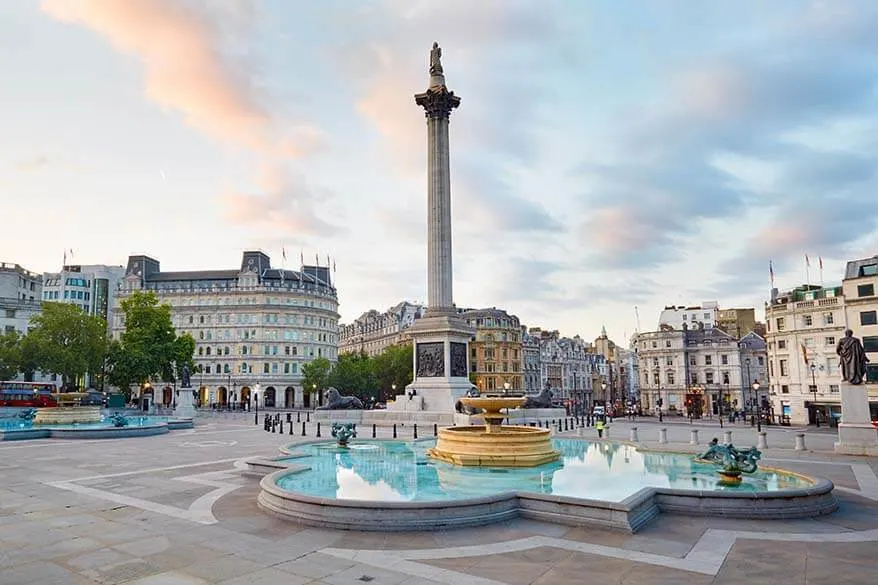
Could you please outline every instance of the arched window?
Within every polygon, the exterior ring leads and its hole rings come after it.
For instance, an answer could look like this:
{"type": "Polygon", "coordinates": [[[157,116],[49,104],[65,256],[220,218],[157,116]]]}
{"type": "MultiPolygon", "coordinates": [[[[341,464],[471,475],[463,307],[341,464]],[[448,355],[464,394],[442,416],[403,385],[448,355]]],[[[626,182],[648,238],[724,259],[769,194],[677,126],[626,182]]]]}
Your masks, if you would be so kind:
{"type": "Polygon", "coordinates": [[[207,347],[206,350],[206,355],[210,356],[211,354],[211,347],[207,347]]]}

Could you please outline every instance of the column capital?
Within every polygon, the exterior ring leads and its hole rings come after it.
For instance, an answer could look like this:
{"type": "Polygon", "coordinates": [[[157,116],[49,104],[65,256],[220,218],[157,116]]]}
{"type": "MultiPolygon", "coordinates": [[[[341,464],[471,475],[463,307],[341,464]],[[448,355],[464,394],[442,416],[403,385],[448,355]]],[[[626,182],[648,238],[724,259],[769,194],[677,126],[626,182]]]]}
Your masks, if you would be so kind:
{"type": "Polygon", "coordinates": [[[451,110],[459,106],[461,99],[457,96],[444,85],[430,87],[427,91],[415,95],[415,100],[416,104],[424,108],[427,119],[449,119],[451,110]]]}

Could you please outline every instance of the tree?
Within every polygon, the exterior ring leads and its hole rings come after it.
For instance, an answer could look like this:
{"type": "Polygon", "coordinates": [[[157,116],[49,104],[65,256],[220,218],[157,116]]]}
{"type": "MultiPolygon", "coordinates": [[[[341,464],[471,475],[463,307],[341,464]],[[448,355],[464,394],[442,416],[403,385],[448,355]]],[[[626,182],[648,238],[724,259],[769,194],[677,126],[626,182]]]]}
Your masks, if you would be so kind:
{"type": "Polygon", "coordinates": [[[42,304],[42,313],[31,318],[31,328],[26,337],[36,353],[40,371],[61,375],[64,385],[69,387],[86,374],[99,371],[104,361],[107,348],[106,323],[101,317],[88,315],[76,305],[64,303],[47,302],[42,304]]]}
{"type": "Polygon", "coordinates": [[[172,323],[170,307],[161,303],[153,291],[136,291],[120,303],[124,315],[125,329],[119,341],[111,343],[107,362],[108,378],[113,385],[118,386],[127,396],[131,385],[144,383],[154,379],[170,381],[179,374],[185,364],[193,368],[194,340],[189,334],[177,335],[172,323]]]}
{"type": "Polygon", "coordinates": [[[372,359],[372,373],[376,384],[383,394],[385,398],[394,396],[393,386],[396,385],[396,393],[402,393],[405,387],[411,383],[413,378],[413,347],[410,343],[406,345],[395,345],[387,348],[380,354],[372,359]]]}
{"type": "Polygon", "coordinates": [[[21,335],[16,331],[12,331],[0,335],[0,380],[10,380],[16,376],[19,372],[21,355],[20,354],[21,335]]]}
{"type": "Polygon", "coordinates": [[[303,388],[305,392],[320,392],[328,386],[328,379],[332,366],[331,362],[325,357],[318,357],[307,363],[303,364],[302,368],[303,380],[303,388]]]}
{"type": "Polygon", "coordinates": [[[374,377],[372,360],[364,353],[350,353],[340,355],[337,363],[328,376],[326,385],[338,388],[343,394],[356,396],[364,401],[369,401],[376,394],[377,384],[374,377]]]}

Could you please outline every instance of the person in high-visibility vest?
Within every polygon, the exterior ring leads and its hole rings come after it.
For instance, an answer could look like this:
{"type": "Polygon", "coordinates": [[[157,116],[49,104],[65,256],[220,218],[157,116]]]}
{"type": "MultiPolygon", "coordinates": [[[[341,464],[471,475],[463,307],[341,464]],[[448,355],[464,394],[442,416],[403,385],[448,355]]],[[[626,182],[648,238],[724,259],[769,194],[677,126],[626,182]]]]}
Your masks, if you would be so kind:
{"type": "Polygon", "coordinates": [[[605,426],[604,420],[602,419],[598,419],[595,425],[598,435],[599,438],[602,438],[603,433],[605,426]]]}

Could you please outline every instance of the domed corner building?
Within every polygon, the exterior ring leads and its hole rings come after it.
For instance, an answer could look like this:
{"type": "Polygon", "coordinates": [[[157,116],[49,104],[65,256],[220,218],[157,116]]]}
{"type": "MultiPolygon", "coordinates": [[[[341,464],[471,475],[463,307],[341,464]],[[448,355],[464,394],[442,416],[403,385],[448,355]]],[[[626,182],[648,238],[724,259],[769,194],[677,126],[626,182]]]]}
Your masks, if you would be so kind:
{"type": "MultiPolygon", "coordinates": [[[[338,355],[338,299],[329,267],[303,265],[299,271],[272,268],[269,256],[260,251],[245,251],[238,269],[171,272],[162,271],[158,260],[142,255],[130,256],[116,298],[111,333],[117,340],[126,329],[120,303],[135,291],[152,291],[172,309],[172,322],[178,334],[188,333],[196,340],[195,369],[190,376],[199,406],[212,405],[242,407],[252,403],[254,388],[259,384],[259,407],[313,408],[320,399],[302,387],[302,365],[322,356],[335,363],[338,355]]],[[[140,388],[140,403],[170,405],[173,401],[173,387],[156,383],[155,387],[140,388]]]]}

